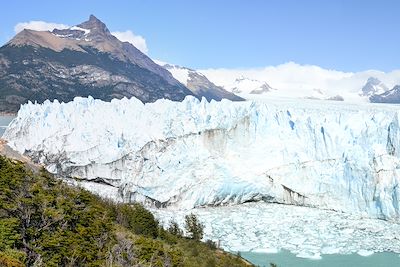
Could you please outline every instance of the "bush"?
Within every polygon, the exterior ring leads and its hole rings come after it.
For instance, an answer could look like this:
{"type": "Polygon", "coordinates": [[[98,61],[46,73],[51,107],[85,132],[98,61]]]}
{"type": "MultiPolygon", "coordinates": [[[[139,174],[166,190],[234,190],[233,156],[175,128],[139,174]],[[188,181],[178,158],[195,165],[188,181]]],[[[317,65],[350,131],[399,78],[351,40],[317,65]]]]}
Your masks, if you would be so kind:
{"type": "Polygon", "coordinates": [[[211,249],[215,250],[217,247],[217,246],[216,242],[215,242],[211,240],[207,239],[205,243],[206,243],[207,246],[211,249]]]}

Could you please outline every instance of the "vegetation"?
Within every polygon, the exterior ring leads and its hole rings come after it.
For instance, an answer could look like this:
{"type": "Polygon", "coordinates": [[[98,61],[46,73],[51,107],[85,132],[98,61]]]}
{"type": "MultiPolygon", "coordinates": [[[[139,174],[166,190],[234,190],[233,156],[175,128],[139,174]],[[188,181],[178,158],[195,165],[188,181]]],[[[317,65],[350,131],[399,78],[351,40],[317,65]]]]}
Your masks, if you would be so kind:
{"type": "Polygon", "coordinates": [[[203,233],[204,225],[201,224],[198,219],[196,215],[192,214],[185,216],[185,228],[188,233],[189,233],[189,237],[195,240],[201,240],[203,237],[203,233]]]}
{"type": "Polygon", "coordinates": [[[187,228],[191,238],[182,237],[183,233],[175,222],[166,230],[161,227],[150,212],[139,204],[115,204],[104,200],[82,189],[69,186],[60,181],[53,178],[50,174],[43,170],[36,174],[27,169],[22,163],[12,161],[0,156],[0,266],[18,267],[23,266],[160,266],[245,266],[250,265],[239,258],[215,248],[215,244],[210,241],[206,243],[199,242],[203,234],[203,226],[193,214],[188,217],[187,228]]]}

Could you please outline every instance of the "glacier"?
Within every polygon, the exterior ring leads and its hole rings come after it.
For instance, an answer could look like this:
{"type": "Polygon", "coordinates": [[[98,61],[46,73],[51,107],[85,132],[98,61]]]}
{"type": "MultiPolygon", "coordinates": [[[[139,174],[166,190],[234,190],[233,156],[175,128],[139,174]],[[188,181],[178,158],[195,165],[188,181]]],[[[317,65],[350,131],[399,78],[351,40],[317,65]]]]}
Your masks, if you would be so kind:
{"type": "Polygon", "coordinates": [[[75,98],[73,102],[63,103],[46,101],[42,104],[30,103],[23,105],[3,136],[12,148],[45,166],[50,172],[101,195],[123,202],[140,201],[149,206],[187,209],[210,206],[220,206],[253,202],[281,203],[356,214],[363,217],[399,221],[400,193],[399,189],[400,151],[399,111],[397,106],[365,104],[353,105],[323,101],[297,101],[277,99],[258,101],[234,102],[224,100],[220,102],[201,100],[188,96],[181,102],[175,102],[164,99],[144,104],[135,98],[105,102],[91,98],[75,98]]]}
{"type": "Polygon", "coordinates": [[[363,217],[359,214],[352,214],[307,207],[269,203],[256,202],[216,207],[196,208],[188,211],[177,209],[151,209],[157,218],[167,227],[170,221],[176,221],[183,230],[184,224],[184,216],[193,212],[205,226],[204,230],[205,240],[209,239],[219,243],[221,247],[231,252],[244,251],[249,251],[265,253],[276,253],[283,249],[288,250],[298,257],[316,259],[320,259],[329,254],[349,254],[356,253],[363,256],[367,256],[377,252],[388,252],[400,253],[400,224],[388,221],[363,217]]]}

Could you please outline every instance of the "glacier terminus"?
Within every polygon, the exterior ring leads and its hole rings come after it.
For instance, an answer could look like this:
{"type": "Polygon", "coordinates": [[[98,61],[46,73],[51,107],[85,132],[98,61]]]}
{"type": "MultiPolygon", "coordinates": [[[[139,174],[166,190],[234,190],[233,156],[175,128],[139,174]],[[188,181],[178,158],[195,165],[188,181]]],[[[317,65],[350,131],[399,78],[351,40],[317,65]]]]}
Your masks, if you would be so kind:
{"type": "MultiPolygon", "coordinates": [[[[267,210],[281,204],[290,205],[289,209],[308,208],[321,217],[324,212],[367,219],[378,223],[382,219],[386,221],[384,226],[391,231],[389,225],[399,228],[400,182],[400,144],[399,109],[396,105],[355,104],[310,100],[267,99],[262,101],[233,102],[226,100],[209,102],[189,96],[182,102],[163,100],[144,104],[135,98],[105,102],[91,98],[75,98],[73,102],[63,103],[46,101],[42,104],[30,103],[23,105],[3,136],[11,147],[46,167],[50,172],[73,183],[78,184],[100,195],[124,202],[139,201],[154,209],[159,208],[160,219],[172,217],[167,211],[198,210],[201,217],[216,220],[206,210],[227,209],[244,209],[256,215],[254,205],[267,210]]],[[[321,252],[323,241],[316,240],[312,250],[315,255],[321,252]]],[[[255,249],[263,246],[249,241],[247,248],[255,249]]],[[[209,230],[206,234],[211,238],[219,235],[209,230]]],[[[236,247],[228,241],[226,247],[236,247]]],[[[400,236],[392,235],[391,240],[400,236]]],[[[276,243],[276,247],[285,247],[276,243]]],[[[385,250],[396,250],[390,247],[385,250]]]]}

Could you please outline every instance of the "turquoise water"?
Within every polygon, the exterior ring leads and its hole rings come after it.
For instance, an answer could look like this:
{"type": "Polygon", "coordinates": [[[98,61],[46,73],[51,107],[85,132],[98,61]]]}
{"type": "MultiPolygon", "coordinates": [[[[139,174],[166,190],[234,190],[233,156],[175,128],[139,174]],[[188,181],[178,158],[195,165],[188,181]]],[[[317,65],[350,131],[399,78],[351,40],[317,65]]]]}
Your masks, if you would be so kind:
{"type": "Polygon", "coordinates": [[[0,137],[2,136],[5,130],[8,125],[12,120],[12,119],[16,118],[13,116],[0,116],[0,137]]]}
{"type": "Polygon", "coordinates": [[[279,267],[359,267],[400,267],[400,258],[398,254],[390,253],[376,253],[370,256],[364,257],[357,254],[343,255],[322,255],[322,260],[315,260],[300,258],[297,257],[293,254],[287,251],[281,251],[281,252],[274,254],[247,252],[241,252],[241,256],[256,265],[270,267],[271,262],[275,263],[279,267]]]}

